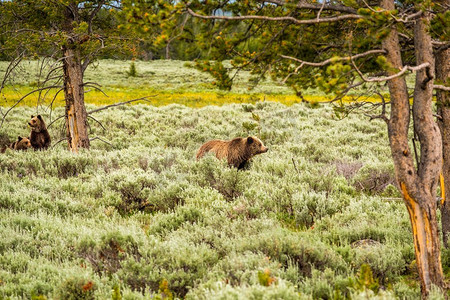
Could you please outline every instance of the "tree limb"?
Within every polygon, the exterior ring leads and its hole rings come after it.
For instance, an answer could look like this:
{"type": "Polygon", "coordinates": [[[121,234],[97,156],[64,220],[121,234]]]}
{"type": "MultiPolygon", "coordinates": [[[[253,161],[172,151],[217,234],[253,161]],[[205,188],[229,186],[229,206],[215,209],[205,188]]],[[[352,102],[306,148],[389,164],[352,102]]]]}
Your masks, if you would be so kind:
{"type": "Polygon", "coordinates": [[[429,68],[430,64],[428,62],[420,64],[421,65],[411,67],[407,65],[402,68],[399,72],[390,76],[384,77],[365,77],[352,60],[352,63],[355,69],[361,78],[366,82],[382,82],[391,80],[397,78],[401,76],[409,70],[410,71],[415,72],[420,70],[424,68],[429,68]]]}
{"type": "Polygon", "coordinates": [[[316,67],[320,67],[324,66],[333,62],[342,61],[347,61],[367,56],[373,54],[384,54],[387,52],[386,51],[382,49],[377,49],[379,50],[370,50],[366,52],[354,55],[355,56],[345,57],[336,57],[325,60],[321,62],[309,62],[298,59],[294,57],[283,55],[279,55],[283,58],[292,60],[300,63],[300,65],[296,68],[294,72],[287,75],[285,79],[281,82],[285,83],[289,77],[297,73],[304,65],[316,67]]]}
{"type": "Polygon", "coordinates": [[[43,90],[55,88],[60,88],[60,86],[48,86],[50,87],[45,87],[33,90],[22,97],[4,113],[2,119],[0,123],[0,128],[1,128],[6,118],[6,117],[12,109],[18,105],[21,101],[30,95],[36,92],[39,92],[43,90]]]}
{"type": "Polygon", "coordinates": [[[143,101],[150,101],[146,98],[153,97],[157,96],[158,95],[153,95],[151,96],[147,96],[140,98],[127,101],[113,104],[102,107],[91,111],[87,112],[88,115],[93,113],[107,109],[111,107],[114,107],[123,105],[134,102],[142,100],[143,101]]]}
{"type": "Polygon", "coordinates": [[[436,89],[447,91],[450,91],[450,87],[449,86],[439,85],[433,85],[433,88],[436,89]]]}
{"type": "Polygon", "coordinates": [[[362,16],[355,14],[342,15],[338,16],[318,19],[314,19],[300,20],[290,16],[278,17],[272,17],[256,15],[236,16],[207,16],[196,13],[189,8],[187,8],[187,12],[193,16],[198,18],[205,19],[211,19],[234,20],[246,20],[255,19],[271,21],[289,21],[296,24],[312,24],[332,22],[351,19],[361,19],[362,16]]]}
{"type": "MultiPolygon", "coordinates": [[[[284,0],[269,0],[265,1],[260,1],[263,3],[268,3],[275,4],[281,6],[285,6],[294,7],[298,9],[302,9],[319,10],[321,9],[322,5],[315,4],[303,2],[304,1],[299,1],[298,4],[288,3],[284,0]]],[[[353,8],[345,6],[339,5],[332,5],[328,4],[324,6],[322,10],[343,12],[356,14],[357,10],[353,8]]],[[[326,1],[323,2],[326,3],[326,1]]]]}
{"type": "Polygon", "coordinates": [[[111,146],[112,147],[113,147],[113,143],[112,145],[111,143],[106,141],[99,137],[93,137],[95,138],[91,138],[90,141],[97,140],[99,140],[111,146]]]}

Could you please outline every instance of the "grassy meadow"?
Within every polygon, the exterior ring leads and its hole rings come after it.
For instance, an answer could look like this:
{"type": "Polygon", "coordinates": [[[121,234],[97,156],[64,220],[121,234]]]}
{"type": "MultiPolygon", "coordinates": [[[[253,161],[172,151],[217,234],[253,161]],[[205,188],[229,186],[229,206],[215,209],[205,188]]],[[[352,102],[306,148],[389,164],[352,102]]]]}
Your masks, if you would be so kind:
{"type": "MultiPolygon", "coordinates": [[[[149,96],[147,103],[156,106],[161,106],[175,103],[193,107],[203,107],[209,105],[222,105],[228,103],[255,103],[259,101],[273,101],[288,105],[301,102],[300,98],[295,95],[292,90],[282,84],[267,80],[262,81],[258,86],[253,87],[248,84],[251,75],[245,71],[240,72],[236,75],[235,84],[230,92],[220,91],[212,84],[214,80],[207,74],[186,66],[187,62],[177,61],[136,61],[137,76],[129,76],[131,61],[102,60],[88,67],[85,73],[85,82],[95,82],[102,91],[92,86],[86,86],[85,102],[90,104],[105,105],[149,96]]],[[[52,62],[32,61],[25,61],[20,66],[0,96],[1,106],[11,106],[24,95],[35,89],[45,78],[45,71],[51,68],[52,62]]],[[[55,96],[56,90],[47,92],[35,93],[23,100],[20,105],[35,106],[37,102],[44,108],[49,106],[55,96]]],[[[304,92],[304,99],[313,102],[324,102],[332,98],[317,90],[308,90],[304,92]]],[[[53,106],[64,106],[64,94],[59,92],[53,106]]],[[[0,74],[4,74],[9,63],[0,61],[0,74]]],[[[363,100],[373,101],[373,97],[364,97],[363,100]]]]}
{"type": "MultiPolygon", "coordinates": [[[[19,152],[8,150],[0,156],[0,299],[388,299],[418,299],[420,292],[408,215],[395,187],[385,124],[379,120],[369,121],[364,115],[355,113],[342,120],[338,119],[330,105],[301,103],[284,87],[268,81],[256,90],[247,91],[243,80],[233,91],[224,93],[214,89],[206,75],[182,66],[182,62],[137,62],[138,77],[126,76],[130,62],[101,61],[86,74],[87,81],[97,81],[111,97],[107,98],[92,91],[87,94],[88,112],[101,105],[154,94],[155,102],[115,107],[91,115],[105,127],[92,120],[90,124],[91,150],[74,155],[67,151],[64,143],[55,144],[64,136],[64,123],[57,120],[49,129],[53,145],[51,150],[19,152]],[[195,160],[196,151],[207,139],[226,139],[248,135],[258,135],[271,150],[254,158],[248,170],[238,171],[209,155],[199,161],[195,160]]],[[[27,124],[29,115],[40,112],[46,120],[51,120],[47,106],[25,101],[10,113],[0,131],[0,142],[4,144],[30,132],[27,124]]],[[[29,62],[29,75],[20,75],[3,93],[1,103],[8,103],[36,85],[33,62],[29,62]]],[[[446,275],[450,275],[450,251],[443,250],[442,261],[446,275]]],[[[64,113],[63,105],[55,105],[51,119],[64,113]]],[[[430,299],[443,299],[444,295],[434,292],[430,299]]],[[[311,99],[320,99],[324,95],[310,94],[311,99]]]]}

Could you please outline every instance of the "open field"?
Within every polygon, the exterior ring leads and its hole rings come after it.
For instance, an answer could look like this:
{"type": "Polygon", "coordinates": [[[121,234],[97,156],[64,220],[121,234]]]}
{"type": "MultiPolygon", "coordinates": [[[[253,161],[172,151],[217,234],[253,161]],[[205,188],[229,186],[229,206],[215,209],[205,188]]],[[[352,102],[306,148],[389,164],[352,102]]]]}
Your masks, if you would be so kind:
{"type": "MultiPolygon", "coordinates": [[[[45,152],[7,152],[0,156],[0,297],[20,298],[40,295],[60,299],[77,294],[86,299],[106,299],[111,297],[113,288],[119,289],[123,299],[143,299],[169,292],[176,296],[191,299],[294,299],[359,297],[363,295],[391,298],[411,299],[419,297],[417,276],[414,270],[414,253],[407,214],[402,202],[390,198],[399,197],[392,185],[392,169],[384,125],[380,122],[367,122],[362,116],[354,115],[339,121],[327,105],[313,110],[302,104],[288,106],[267,102],[254,104],[213,106],[197,109],[176,105],[157,107],[142,105],[115,108],[97,113],[95,117],[106,126],[106,132],[93,124],[90,136],[99,136],[111,142],[113,147],[98,140],[92,142],[92,149],[73,156],[61,144],[45,152]],[[237,172],[211,156],[197,162],[194,158],[196,150],[204,141],[213,138],[227,138],[257,133],[271,150],[255,158],[249,170],[237,172]],[[261,117],[258,123],[252,119],[252,113],[261,117]],[[367,263],[372,273],[364,271],[367,263]]],[[[14,110],[5,130],[10,138],[26,133],[27,116],[35,109],[23,107],[14,110]]],[[[55,142],[62,134],[59,123],[49,129],[55,142]]],[[[443,266],[449,266],[450,253],[444,251],[443,266]]]]}
{"type": "MultiPolygon", "coordinates": [[[[141,103],[102,110],[93,115],[106,129],[91,121],[90,137],[98,139],[92,141],[92,149],[75,155],[68,152],[63,142],[55,145],[65,134],[63,120],[56,121],[49,129],[55,147],[43,152],[16,152],[8,150],[0,156],[0,299],[167,299],[175,298],[199,299],[418,299],[420,292],[408,215],[395,187],[385,124],[379,120],[370,121],[361,114],[353,114],[342,120],[337,119],[330,105],[300,103],[290,91],[269,82],[256,91],[247,91],[243,84],[229,93],[220,92],[211,86],[206,76],[194,70],[180,67],[180,62],[159,62],[137,63],[139,78],[127,77],[129,62],[103,62],[95,69],[89,69],[86,81],[97,80],[110,95],[111,101],[94,91],[87,93],[88,111],[100,105],[156,94],[150,105],[141,103]],[[271,150],[254,158],[248,170],[238,171],[211,156],[195,161],[196,150],[208,139],[225,139],[249,135],[258,135],[271,150]]],[[[44,104],[37,109],[35,99],[12,110],[0,132],[0,145],[13,141],[19,135],[29,135],[28,116],[39,111],[47,121],[51,118],[44,104]]],[[[35,85],[31,61],[28,73],[7,88],[2,101],[8,104],[35,85]]],[[[450,277],[450,250],[442,250],[442,262],[446,276],[450,277]]],[[[52,112],[52,120],[64,112],[61,101],[52,112]]],[[[320,102],[324,95],[310,94],[310,99],[320,102]]],[[[443,295],[433,291],[430,299],[444,299],[443,295]]],[[[6,64],[0,63],[3,72],[6,64]]]]}
{"type": "MultiPolygon", "coordinates": [[[[212,84],[213,80],[209,75],[188,67],[181,61],[136,61],[137,77],[128,76],[131,61],[101,60],[86,70],[85,81],[98,83],[105,94],[92,87],[86,87],[86,103],[98,105],[104,105],[149,96],[149,104],[159,106],[176,103],[192,107],[202,107],[208,105],[220,105],[230,103],[254,103],[260,101],[272,101],[290,105],[301,102],[300,98],[295,95],[292,90],[281,84],[268,80],[262,82],[256,88],[251,88],[248,82],[250,76],[249,72],[241,71],[237,76],[232,90],[228,92],[222,91],[212,84]]],[[[9,84],[0,96],[1,106],[9,106],[13,104],[24,95],[32,91],[43,78],[39,76],[42,63],[38,61],[24,61],[9,84]]],[[[37,101],[44,106],[49,105],[57,91],[51,91],[47,95],[36,93],[24,100],[21,104],[27,106],[36,106],[37,101]]],[[[314,102],[328,101],[333,97],[327,96],[318,90],[308,90],[303,92],[306,100],[314,102]]],[[[55,106],[63,106],[63,92],[56,97],[55,106]]],[[[7,62],[0,62],[0,74],[5,73],[7,66],[7,62]]],[[[374,101],[372,97],[367,97],[363,100],[374,101]]]]}

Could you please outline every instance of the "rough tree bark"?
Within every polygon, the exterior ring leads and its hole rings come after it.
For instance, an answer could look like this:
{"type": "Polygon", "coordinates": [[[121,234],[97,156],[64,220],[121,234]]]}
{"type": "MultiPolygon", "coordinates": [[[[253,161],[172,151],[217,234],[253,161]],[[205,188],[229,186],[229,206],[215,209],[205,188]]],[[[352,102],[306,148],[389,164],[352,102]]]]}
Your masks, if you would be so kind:
{"type": "MultiPolygon", "coordinates": [[[[445,196],[445,200],[442,204],[441,209],[441,217],[443,237],[443,242],[445,247],[450,247],[449,234],[450,236],[450,158],[450,93],[442,90],[437,90],[436,94],[438,106],[438,115],[440,115],[439,124],[441,132],[443,147],[443,172],[445,196]]],[[[442,82],[446,81],[450,75],[450,49],[443,50],[438,50],[436,54],[436,79],[442,82]]],[[[450,0],[446,0],[447,5],[450,5],[450,0]]]]}
{"type": "Polygon", "coordinates": [[[65,107],[66,132],[69,149],[73,152],[78,152],[78,148],[89,148],[90,145],[88,136],[87,125],[87,113],[85,108],[82,67],[79,51],[75,49],[63,48],[64,54],[63,68],[64,74],[64,89],[66,106],[65,107]]]}
{"type": "Polygon", "coordinates": [[[90,144],[88,136],[87,123],[87,114],[84,101],[83,72],[79,46],[81,43],[78,36],[73,33],[73,22],[78,21],[79,17],[77,14],[77,7],[74,2],[70,2],[67,7],[65,15],[66,22],[64,28],[68,36],[66,44],[62,48],[64,60],[63,61],[64,83],[65,102],[66,102],[65,110],[66,132],[68,142],[68,146],[71,151],[77,153],[79,148],[89,148],[90,144]]]}
{"type": "MultiPolygon", "coordinates": [[[[433,119],[432,102],[434,71],[434,59],[432,48],[431,39],[427,31],[427,27],[429,16],[425,11],[420,18],[416,21],[414,30],[416,58],[416,65],[428,63],[429,67],[417,71],[414,93],[413,106],[413,113],[414,129],[417,133],[421,148],[420,159],[416,170],[413,157],[408,142],[408,131],[410,120],[410,106],[405,77],[398,77],[388,82],[391,99],[391,115],[388,125],[388,132],[397,180],[401,190],[410,218],[415,248],[415,253],[421,284],[422,296],[425,297],[429,294],[432,284],[444,288],[444,281],[440,257],[440,240],[437,226],[435,193],[442,164],[442,146],[439,128],[433,119]]],[[[398,70],[402,68],[401,50],[397,32],[394,27],[383,43],[383,48],[387,50],[387,59],[393,68],[398,70]]],[[[386,9],[391,10],[395,9],[394,0],[383,0],[381,4],[386,9]]],[[[397,73],[393,69],[389,75],[397,73]]]]}

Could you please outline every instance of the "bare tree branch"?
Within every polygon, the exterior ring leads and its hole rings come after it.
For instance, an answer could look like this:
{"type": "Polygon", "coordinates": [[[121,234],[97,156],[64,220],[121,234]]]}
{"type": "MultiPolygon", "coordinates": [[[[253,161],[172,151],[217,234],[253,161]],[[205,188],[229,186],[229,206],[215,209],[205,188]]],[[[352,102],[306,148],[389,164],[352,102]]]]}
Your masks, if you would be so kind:
{"type": "Polygon", "coordinates": [[[88,115],[96,112],[104,110],[109,108],[123,105],[138,101],[150,101],[146,98],[158,96],[156,95],[150,95],[152,96],[147,96],[136,99],[131,100],[123,102],[113,104],[102,107],[91,111],[87,112],[88,115]]]}
{"type": "Polygon", "coordinates": [[[427,62],[417,66],[409,66],[407,65],[402,68],[399,72],[393,75],[385,77],[365,77],[356,65],[352,59],[351,61],[355,69],[361,78],[366,82],[382,82],[391,80],[401,76],[409,70],[410,71],[415,72],[422,69],[431,67],[429,66],[431,65],[427,62]]]}
{"type": "Polygon", "coordinates": [[[0,123],[0,128],[2,127],[7,115],[8,115],[10,111],[20,103],[24,99],[30,95],[36,92],[39,92],[43,90],[57,88],[61,88],[61,86],[48,86],[50,87],[45,87],[33,90],[22,97],[4,113],[2,119],[0,123]]]}
{"type": "Polygon", "coordinates": [[[52,149],[58,144],[63,141],[67,140],[66,136],[65,138],[63,138],[59,140],[55,143],[52,145],[51,149],[52,149]]]}
{"type": "Polygon", "coordinates": [[[355,14],[342,15],[338,16],[318,19],[312,19],[300,20],[290,16],[278,17],[272,17],[256,15],[236,16],[207,16],[196,13],[189,8],[187,8],[187,12],[193,16],[198,18],[205,19],[211,19],[234,20],[248,20],[255,19],[271,21],[289,21],[296,24],[314,24],[321,23],[334,22],[343,20],[356,19],[361,19],[362,16],[355,14]]]}
{"type": "Polygon", "coordinates": [[[433,88],[436,89],[447,91],[450,91],[450,87],[449,86],[439,85],[433,85],[433,88]]]}
{"type": "Polygon", "coordinates": [[[99,137],[93,137],[95,138],[91,138],[90,141],[99,140],[111,146],[112,148],[113,146],[113,144],[109,143],[111,142],[106,141],[103,139],[99,137]]]}
{"type": "MultiPolygon", "coordinates": [[[[300,1],[296,4],[287,2],[288,1],[282,0],[267,0],[265,1],[261,1],[261,3],[269,3],[279,5],[279,6],[294,7],[298,9],[320,10],[322,6],[323,6],[322,10],[343,12],[355,14],[357,13],[357,10],[353,8],[345,6],[335,4],[335,5],[328,4],[324,6],[323,5],[309,3],[303,2],[305,1],[300,1]]],[[[326,1],[323,2],[326,3],[326,1]]]]}
{"type": "Polygon", "coordinates": [[[104,95],[107,97],[109,97],[101,88],[100,89],[101,85],[97,83],[93,82],[86,82],[82,85],[84,86],[88,86],[93,88],[99,91],[104,95]]]}
{"type": "Polygon", "coordinates": [[[89,115],[88,114],[88,118],[90,118],[96,122],[101,126],[104,131],[106,131],[106,129],[101,122],[96,119],[93,117],[89,115]]]}
{"type": "Polygon", "coordinates": [[[5,74],[3,77],[2,84],[1,82],[0,88],[0,92],[2,91],[4,87],[7,80],[11,74],[14,69],[18,66],[23,59],[24,57],[25,51],[24,51],[21,53],[15,58],[10,62],[5,72],[5,74]]]}
{"type": "Polygon", "coordinates": [[[295,70],[295,71],[287,75],[287,77],[281,82],[285,83],[289,77],[296,74],[304,65],[316,67],[320,67],[324,66],[333,62],[342,61],[348,61],[359,58],[367,56],[373,54],[384,54],[387,52],[386,51],[382,49],[377,49],[379,50],[370,50],[366,52],[354,55],[355,56],[341,57],[336,57],[325,60],[321,62],[309,62],[298,59],[294,57],[283,55],[279,55],[283,58],[292,60],[300,63],[300,64],[295,70]]]}

